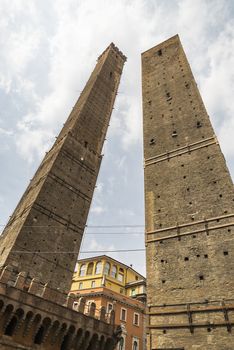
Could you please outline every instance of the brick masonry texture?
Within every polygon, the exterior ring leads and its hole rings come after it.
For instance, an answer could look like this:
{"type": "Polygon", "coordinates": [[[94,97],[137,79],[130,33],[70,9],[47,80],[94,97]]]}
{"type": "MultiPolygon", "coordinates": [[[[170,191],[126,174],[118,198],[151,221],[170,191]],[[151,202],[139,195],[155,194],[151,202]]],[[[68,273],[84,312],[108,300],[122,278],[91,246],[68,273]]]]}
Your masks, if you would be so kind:
{"type": "Polygon", "coordinates": [[[115,314],[113,310],[107,314],[105,307],[97,308],[95,303],[87,305],[86,300],[84,297],[77,298],[72,292],[67,295],[57,290],[50,288],[48,284],[42,285],[38,279],[33,279],[29,285],[27,285],[27,273],[22,272],[17,275],[15,283],[11,283],[10,277],[13,271],[12,267],[7,266],[0,272],[0,349],[19,349],[30,350],[34,349],[55,350],[113,350],[119,339],[119,331],[118,327],[114,326],[115,314]]]}
{"type": "Polygon", "coordinates": [[[233,184],[222,153],[199,92],[178,36],[177,35],[142,54],[143,119],[144,131],[146,233],[147,267],[147,290],[149,321],[147,341],[148,349],[223,350],[234,350],[234,338],[231,327],[234,322],[234,278],[233,274],[234,266],[234,231],[233,227],[234,205],[233,184]]]}
{"type": "Polygon", "coordinates": [[[44,283],[50,282],[51,287],[69,291],[79,249],[91,202],[102,157],[101,153],[124,63],[126,58],[112,43],[98,59],[96,66],[51,150],[47,153],[9,221],[0,239],[0,266],[12,265],[16,273],[23,271],[27,272],[30,278],[38,278],[44,283]],[[66,255],[61,252],[72,252],[66,255]]]}

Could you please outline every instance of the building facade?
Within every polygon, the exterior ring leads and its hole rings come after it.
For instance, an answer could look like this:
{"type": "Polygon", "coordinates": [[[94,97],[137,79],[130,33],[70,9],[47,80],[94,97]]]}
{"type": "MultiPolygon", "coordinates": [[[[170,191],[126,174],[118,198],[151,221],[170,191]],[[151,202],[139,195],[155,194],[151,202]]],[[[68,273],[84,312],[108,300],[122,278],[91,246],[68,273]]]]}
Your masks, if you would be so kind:
{"type": "Polygon", "coordinates": [[[95,303],[90,304],[90,309],[86,313],[84,297],[76,301],[69,292],[79,249],[102,158],[101,154],[123,67],[126,58],[112,42],[98,59],[96,66],[51,150],[47,153],[6,226],[0,238],[0,339],[1,349],[32,349],[75,350],[112,350],[117,342],[119,333],[113,322],[114,311],[107,315],[106,310],[101,308],[97,316],[95,303]]]}
{"type": "Polygon", "coordinates": [[[175,36],[142,54],[142,71],[145,175],[146,241],[147,271],[148,330],[147,341],[148,349],[153,350],[173,349],[182,350],[202,349],[211,350],[234,350],[234,339],[232,328],[234,321],[233,301],[234,297],[234,280],[233,276],[234,262],[234,230],[233,226],[234,206],[233,184],[222,153],[199,92],[178,36],[175,36]]]}
{"type": "Polygon", "coordinates": [[[79,260],[76,273],[74,274],[71,292],[75,294],[85,296],[88,303],[95,302],[98,308],[105,307],[108,313],[115,310],[115,321],[116,325],[121,325],[123,331],[121,339],[116,349],[121,350],[141,350],[145,349],[145,314],[144,314],[146,298],[146,293],[145,289],[146,281],[142,275],[136,272],[133,268],[119,262],[107,256],[106,255],[79,260]]]}

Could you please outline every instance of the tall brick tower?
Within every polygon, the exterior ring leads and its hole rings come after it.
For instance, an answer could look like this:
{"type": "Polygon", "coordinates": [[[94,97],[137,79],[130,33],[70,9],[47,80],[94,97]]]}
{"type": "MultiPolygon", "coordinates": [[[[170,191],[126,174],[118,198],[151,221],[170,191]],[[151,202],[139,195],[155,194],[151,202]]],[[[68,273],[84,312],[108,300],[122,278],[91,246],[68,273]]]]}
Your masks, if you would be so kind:
{"type": "Polygon", "coordinates": [[[142,54],[144,134],[146,227],[146,234],[148,297],[149,322],[148,327],[148,349],[187,350],[229,350],[234,349],[234,337],[232,331],[234,320],[233,302],[234,298],[234,230],[233,226],[234,206],[233,184],[218,143],[178,36],[175,36],[142,54]]]}
{"type": "Polygon", "coordinates": [[[31,278],[36,278],[45,283],[49,282],[53,288],[58,288],[69,291],[76,261],[93,194],[102,157],[101,153],[124,63],[126,58],[112,43],[98,59],[96,66],[92,74],[52,148],[46,155],[27,189],[15,210],[0,239],[0,262],[2,266],[9,265],[14,266],[15,272],[26,271],[31,278]]]}

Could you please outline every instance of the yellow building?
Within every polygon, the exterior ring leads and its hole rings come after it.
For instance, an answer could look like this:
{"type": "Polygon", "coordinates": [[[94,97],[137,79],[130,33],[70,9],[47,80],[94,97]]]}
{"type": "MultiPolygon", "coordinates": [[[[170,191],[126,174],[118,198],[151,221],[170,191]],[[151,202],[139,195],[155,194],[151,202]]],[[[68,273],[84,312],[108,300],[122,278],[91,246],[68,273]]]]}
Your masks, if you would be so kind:
{"type": "Polygon", "coordinates": [[[105,306],[108,312],[113,308],[115,309],[115,323],[121,325],[124,331],[121,341],[116,348],[119,350],[142,350],[145,348],[144,329],[145,318],[144,314],[145,306],[146,293],[145,289],[146,283],[145,277],[138,273],[133,268],[105,255],[79,260],[77,270],[74,275],[71,290],[72,292],[86,297],[87,302],[95,302],[98,307],[105,306]]]}

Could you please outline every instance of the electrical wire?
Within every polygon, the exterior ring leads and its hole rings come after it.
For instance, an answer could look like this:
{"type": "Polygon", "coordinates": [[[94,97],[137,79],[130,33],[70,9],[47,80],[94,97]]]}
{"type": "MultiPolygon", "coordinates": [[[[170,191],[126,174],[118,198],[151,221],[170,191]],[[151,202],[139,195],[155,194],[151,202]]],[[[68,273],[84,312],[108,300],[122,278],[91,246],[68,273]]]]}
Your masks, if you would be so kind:
{"type": "MultiPolygon", "coordinates": [[[[146,227],[143,225],[87,225],[86,228],[131,228],[142,227],[146,227]]],[[[33,228],[40,227],[53,227],[58,228],[61,226],[45,225],[26,225],[23,227],[35,227],[33,228]]],[[[7,224],[0,224],[1,227],[3,227],[7,226],[7,224]]]]}
{"type": "MultiPolygon", "coordinates": [[[[86,232],[85,231],[84,236],[89,235],[144,235],[144,232],[86,232]]],[[[36,231],[37,234],[42,234],[45,232],[40,232],[36,231]]],[[[52,233],[56,233],[58,232],[53,232],[49,231],[51,232],[47,232],[51,234],[52,233]]],[[[66,231],[62,232],[61,231],[58,233],[66,233],[66,231]]]]}
{"type": "Polygon", "coordinates": [[[145,249],[144,248],[140,248],[138,249],[125,249],[107,250],[96,250],[90,251],[92,250],[86,251],[60,251],[62,252],[54,251],[55,252],[47,251],[11,251],[11,253],[18,254],[32,254],[36,253],[45,254],[76,254],[101,253],[121,252],[136,252],[145,251],[145,249]]]}
{"type": "Polygon", "coordinates": [[[145,225],[108,225],[100,226],[96,225],[98,226],[92,225],[87,225],[87,228],[117,228],[121,227],[128,228],[134,227],[132,228],[139,227],[145,227],[145,225]]]}

